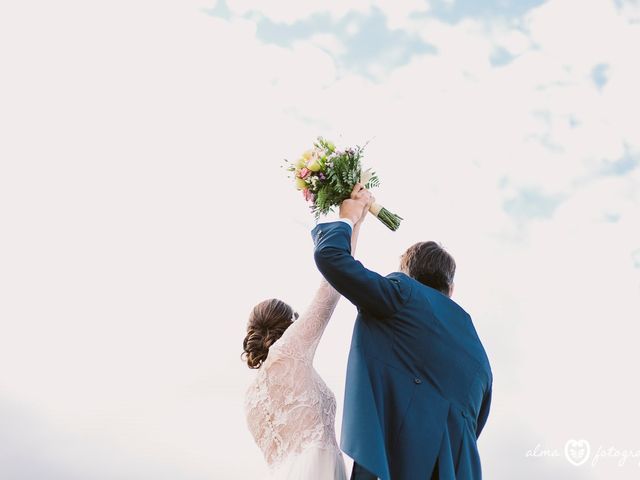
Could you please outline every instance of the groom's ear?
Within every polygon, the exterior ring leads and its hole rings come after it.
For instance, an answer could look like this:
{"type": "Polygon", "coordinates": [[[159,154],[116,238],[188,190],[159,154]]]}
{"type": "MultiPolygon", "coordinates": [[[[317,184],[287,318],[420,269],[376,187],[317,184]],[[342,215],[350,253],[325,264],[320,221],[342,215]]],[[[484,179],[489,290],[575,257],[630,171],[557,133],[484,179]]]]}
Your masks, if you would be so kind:
{"type": "Polygon", "coordinates": [[[447,295],[451,298],[452,297],[455,285],[455,284],[453,281],[449,288],[449,295],[447,295]]]}

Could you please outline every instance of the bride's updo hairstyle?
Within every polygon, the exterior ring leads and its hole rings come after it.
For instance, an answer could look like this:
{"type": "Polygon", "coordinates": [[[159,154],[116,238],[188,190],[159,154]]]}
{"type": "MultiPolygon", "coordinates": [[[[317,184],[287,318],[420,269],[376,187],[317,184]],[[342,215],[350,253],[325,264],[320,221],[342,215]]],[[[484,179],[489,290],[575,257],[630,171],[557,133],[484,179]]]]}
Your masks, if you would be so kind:
{"type": "Polygon", "coordinates": [[[247,363],[249,368],[258,369],[267,358],[270,346],[281,337],[285,330],[292,324],[293,320],[298,318],[298,314],[286,303],[277,299],[268,299],[257,304],[251,312],[247,327],[247,334],[243,342],[243,347],[244,351],[242,357],[247,363]]]}

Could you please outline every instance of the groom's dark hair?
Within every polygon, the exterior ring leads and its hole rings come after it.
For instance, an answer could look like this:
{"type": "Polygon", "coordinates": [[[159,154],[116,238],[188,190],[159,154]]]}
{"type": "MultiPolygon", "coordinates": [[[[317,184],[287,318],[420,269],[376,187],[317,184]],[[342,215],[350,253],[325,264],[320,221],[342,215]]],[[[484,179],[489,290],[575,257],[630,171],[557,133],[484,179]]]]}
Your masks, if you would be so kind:
{"type": "Polygon", "coordinates": [[[400,263],[400,269],[408,275],[418,281],[441,292],[446,295],[449,295],[455,274],[456,264],[452,256],[439,244],[433,241],[419,242],[408,248],[406,252],[402,255],[400,263]]]}

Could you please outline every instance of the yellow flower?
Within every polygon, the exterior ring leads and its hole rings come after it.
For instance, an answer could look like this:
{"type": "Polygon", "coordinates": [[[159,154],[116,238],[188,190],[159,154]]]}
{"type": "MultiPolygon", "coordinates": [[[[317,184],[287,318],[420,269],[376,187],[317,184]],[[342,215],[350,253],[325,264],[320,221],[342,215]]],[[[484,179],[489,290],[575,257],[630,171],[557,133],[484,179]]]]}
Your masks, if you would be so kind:
{"type": "Polygon", "coordinates": [[[320,171],[321,169],[320,156],[321,154],[322,153],[315,149],[310,153],[310,157],[308,160],[306,167],[310,170],[314,172],[320,171]]]}
{"type": "Polygon", "coordinates": [[[314,172],[317,172],[321,170],[321,166],[318,159],[314,159],[307,164],[307,168],[310,170],[314,172]]]}
{"type": "Polygon", "coordinates": [[[296,178],[295,183],[297,189],[300,190],[307,188],[307,185],[303,178],[296,178]]]}
{"type": "Polygon", "coordinates": [[[296,169],[300,169],[306,166],[308,159],[305,158],[304,155],[296,161],[295,165],[296,169]]]}

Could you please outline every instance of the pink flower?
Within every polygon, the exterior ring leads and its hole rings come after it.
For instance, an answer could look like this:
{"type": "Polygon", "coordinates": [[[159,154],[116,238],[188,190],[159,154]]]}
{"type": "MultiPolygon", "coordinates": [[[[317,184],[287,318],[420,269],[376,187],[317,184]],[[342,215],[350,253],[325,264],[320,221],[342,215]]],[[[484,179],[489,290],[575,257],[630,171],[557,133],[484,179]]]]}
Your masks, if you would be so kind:
{"type": "Polygon", "coordinates": [[[303,195],[306,201],[314,201],[314,197],[313,193],[311,193],[309,189],[305,189],[301,192],[303,192],[303,195]]]}
{"type": "Polygon", "coordinates": [[[301,169],[299,174],[300,178],[304,179],[312,172],[307,168],[305,167],[301,169]]]}

